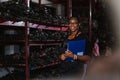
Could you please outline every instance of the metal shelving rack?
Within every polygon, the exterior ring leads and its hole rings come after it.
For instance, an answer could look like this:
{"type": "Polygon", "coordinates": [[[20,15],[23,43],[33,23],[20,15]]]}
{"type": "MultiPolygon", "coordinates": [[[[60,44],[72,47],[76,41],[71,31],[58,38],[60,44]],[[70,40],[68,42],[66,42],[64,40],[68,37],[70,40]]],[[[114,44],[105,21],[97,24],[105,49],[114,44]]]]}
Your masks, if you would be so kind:
{"type": "MultiPolygon", "coordinates": [[[[30,78],[30,70],[29,66],[30,68],[29,61],[29,49],[30,45],[29,42],[30,42],[28,37],[29,37],[30,21],[29,23],[29,21],[25,21],[24,24],[25,25],[21,25],[25,27],[25,40],[23,41],[25,45],[25,64],[24,65],[22,64],[16,66],[25,66],[25,74],[26,76],[25,80],[29,80],[30,78]]],[[[71,6],[72,0],[67,0],[67,16],[70,17],[72,16],[72,4],[71,6]]],[[[89,32],[90,34],[89,35],[91,40],[91,34],[92,20],[92,7],[91,3],[92,5],[91,0],[90,1],[90,14],[89,18],[90,17],[89,21],[89,25],[90,27],[89,32]]],[[[25,2],[28,8],[30,7],[30,0],[25,0],[25,2]]],[[[59,61],[58,63],[50,64],[49,64],[43,67],[51,66],[52,65],[59,64],[59,61]]],[[[39,25],[38,28],[40,28],[44,26],[45,25],[39,25]]],[[[42,67],[39,66],[33,69],[38,69],[42,67]]],[[[39,6],[41,6],[41,0],[39,0],[39,6]]],[[[62,30],[62,28],[65,28],[63,27],[59,29],[62,30]]],[[[32,42],[31,45],[33,44],[34,45],[32,42]]],[[[41,45],[41,44],[42,43],[38,44],[41,45]]],[[[28,12],[29,14],[29,9],[28,12]]],[[[34,28],[36,28],[35,26],[34,28]]]]}

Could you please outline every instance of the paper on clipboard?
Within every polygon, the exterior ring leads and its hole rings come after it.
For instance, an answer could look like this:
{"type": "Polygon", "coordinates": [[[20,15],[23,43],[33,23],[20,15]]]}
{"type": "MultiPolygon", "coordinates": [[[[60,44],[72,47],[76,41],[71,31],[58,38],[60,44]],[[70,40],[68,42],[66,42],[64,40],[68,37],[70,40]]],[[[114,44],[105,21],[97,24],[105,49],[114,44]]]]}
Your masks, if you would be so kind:
{"type": "MultiPolygon", "coordinates": [[[[73,40],[75,41],[68,41],[67,44],[67,50],[71,51],[72,52],[77,55],[83,56],[85,51],[85,46],[86,48],[85,44],[86,46],[86,40],[75,40],[77,41],[73,40]]],[[[67,58],[68,62],[70,59],[70,61],[74,59],[70,58],[67,58]]]]}

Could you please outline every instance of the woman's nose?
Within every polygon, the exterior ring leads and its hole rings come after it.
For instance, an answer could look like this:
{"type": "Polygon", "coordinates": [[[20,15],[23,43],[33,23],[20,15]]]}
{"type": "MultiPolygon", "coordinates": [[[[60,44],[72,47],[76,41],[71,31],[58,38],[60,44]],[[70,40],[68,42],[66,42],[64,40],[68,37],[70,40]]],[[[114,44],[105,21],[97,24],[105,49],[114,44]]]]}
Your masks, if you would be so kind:
{"type": "Polygon", "coordinates": [[[74,24],[72,23],[70,23],[69,26],[74,26],[74,24]]]}

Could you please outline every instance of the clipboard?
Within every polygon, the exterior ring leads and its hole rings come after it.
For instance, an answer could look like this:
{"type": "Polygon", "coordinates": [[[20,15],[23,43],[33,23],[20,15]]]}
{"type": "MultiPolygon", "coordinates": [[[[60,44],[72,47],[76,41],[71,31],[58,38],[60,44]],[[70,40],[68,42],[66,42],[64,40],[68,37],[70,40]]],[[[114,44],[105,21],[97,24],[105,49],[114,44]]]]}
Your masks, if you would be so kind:
{"type": "MultiPolygon", "coordinates": [[[[67,50],[71,51],[72,52],[77,55],[82,56],[84,55],[85,51],[86,44],[86,40],[82,39],[83,40],[79,40],[69,41],[67,43],[67,50]]],[[[73,61],[73,59],[69,57],[68,56],[67,61],[73,61]]]]}

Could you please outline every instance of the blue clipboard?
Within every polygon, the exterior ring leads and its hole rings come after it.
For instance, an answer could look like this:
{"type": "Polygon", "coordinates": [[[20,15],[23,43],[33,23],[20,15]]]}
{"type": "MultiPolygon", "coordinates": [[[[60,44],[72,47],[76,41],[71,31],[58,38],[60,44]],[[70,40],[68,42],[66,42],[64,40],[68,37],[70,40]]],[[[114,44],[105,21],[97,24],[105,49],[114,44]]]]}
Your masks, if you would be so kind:
{"type": "MultiPolygon", "coordinates": [[[[68,41],[67,44],[67,50],[71,51],[72,52],[77,55],[83,56],[85,51],[86,44],[86,40],[75,40],[77,41],[73,40],[75,41],[68,41]]],[[[69,57],[68,56],[67,61],[73,61],[73,59],[69,57]]]]}

